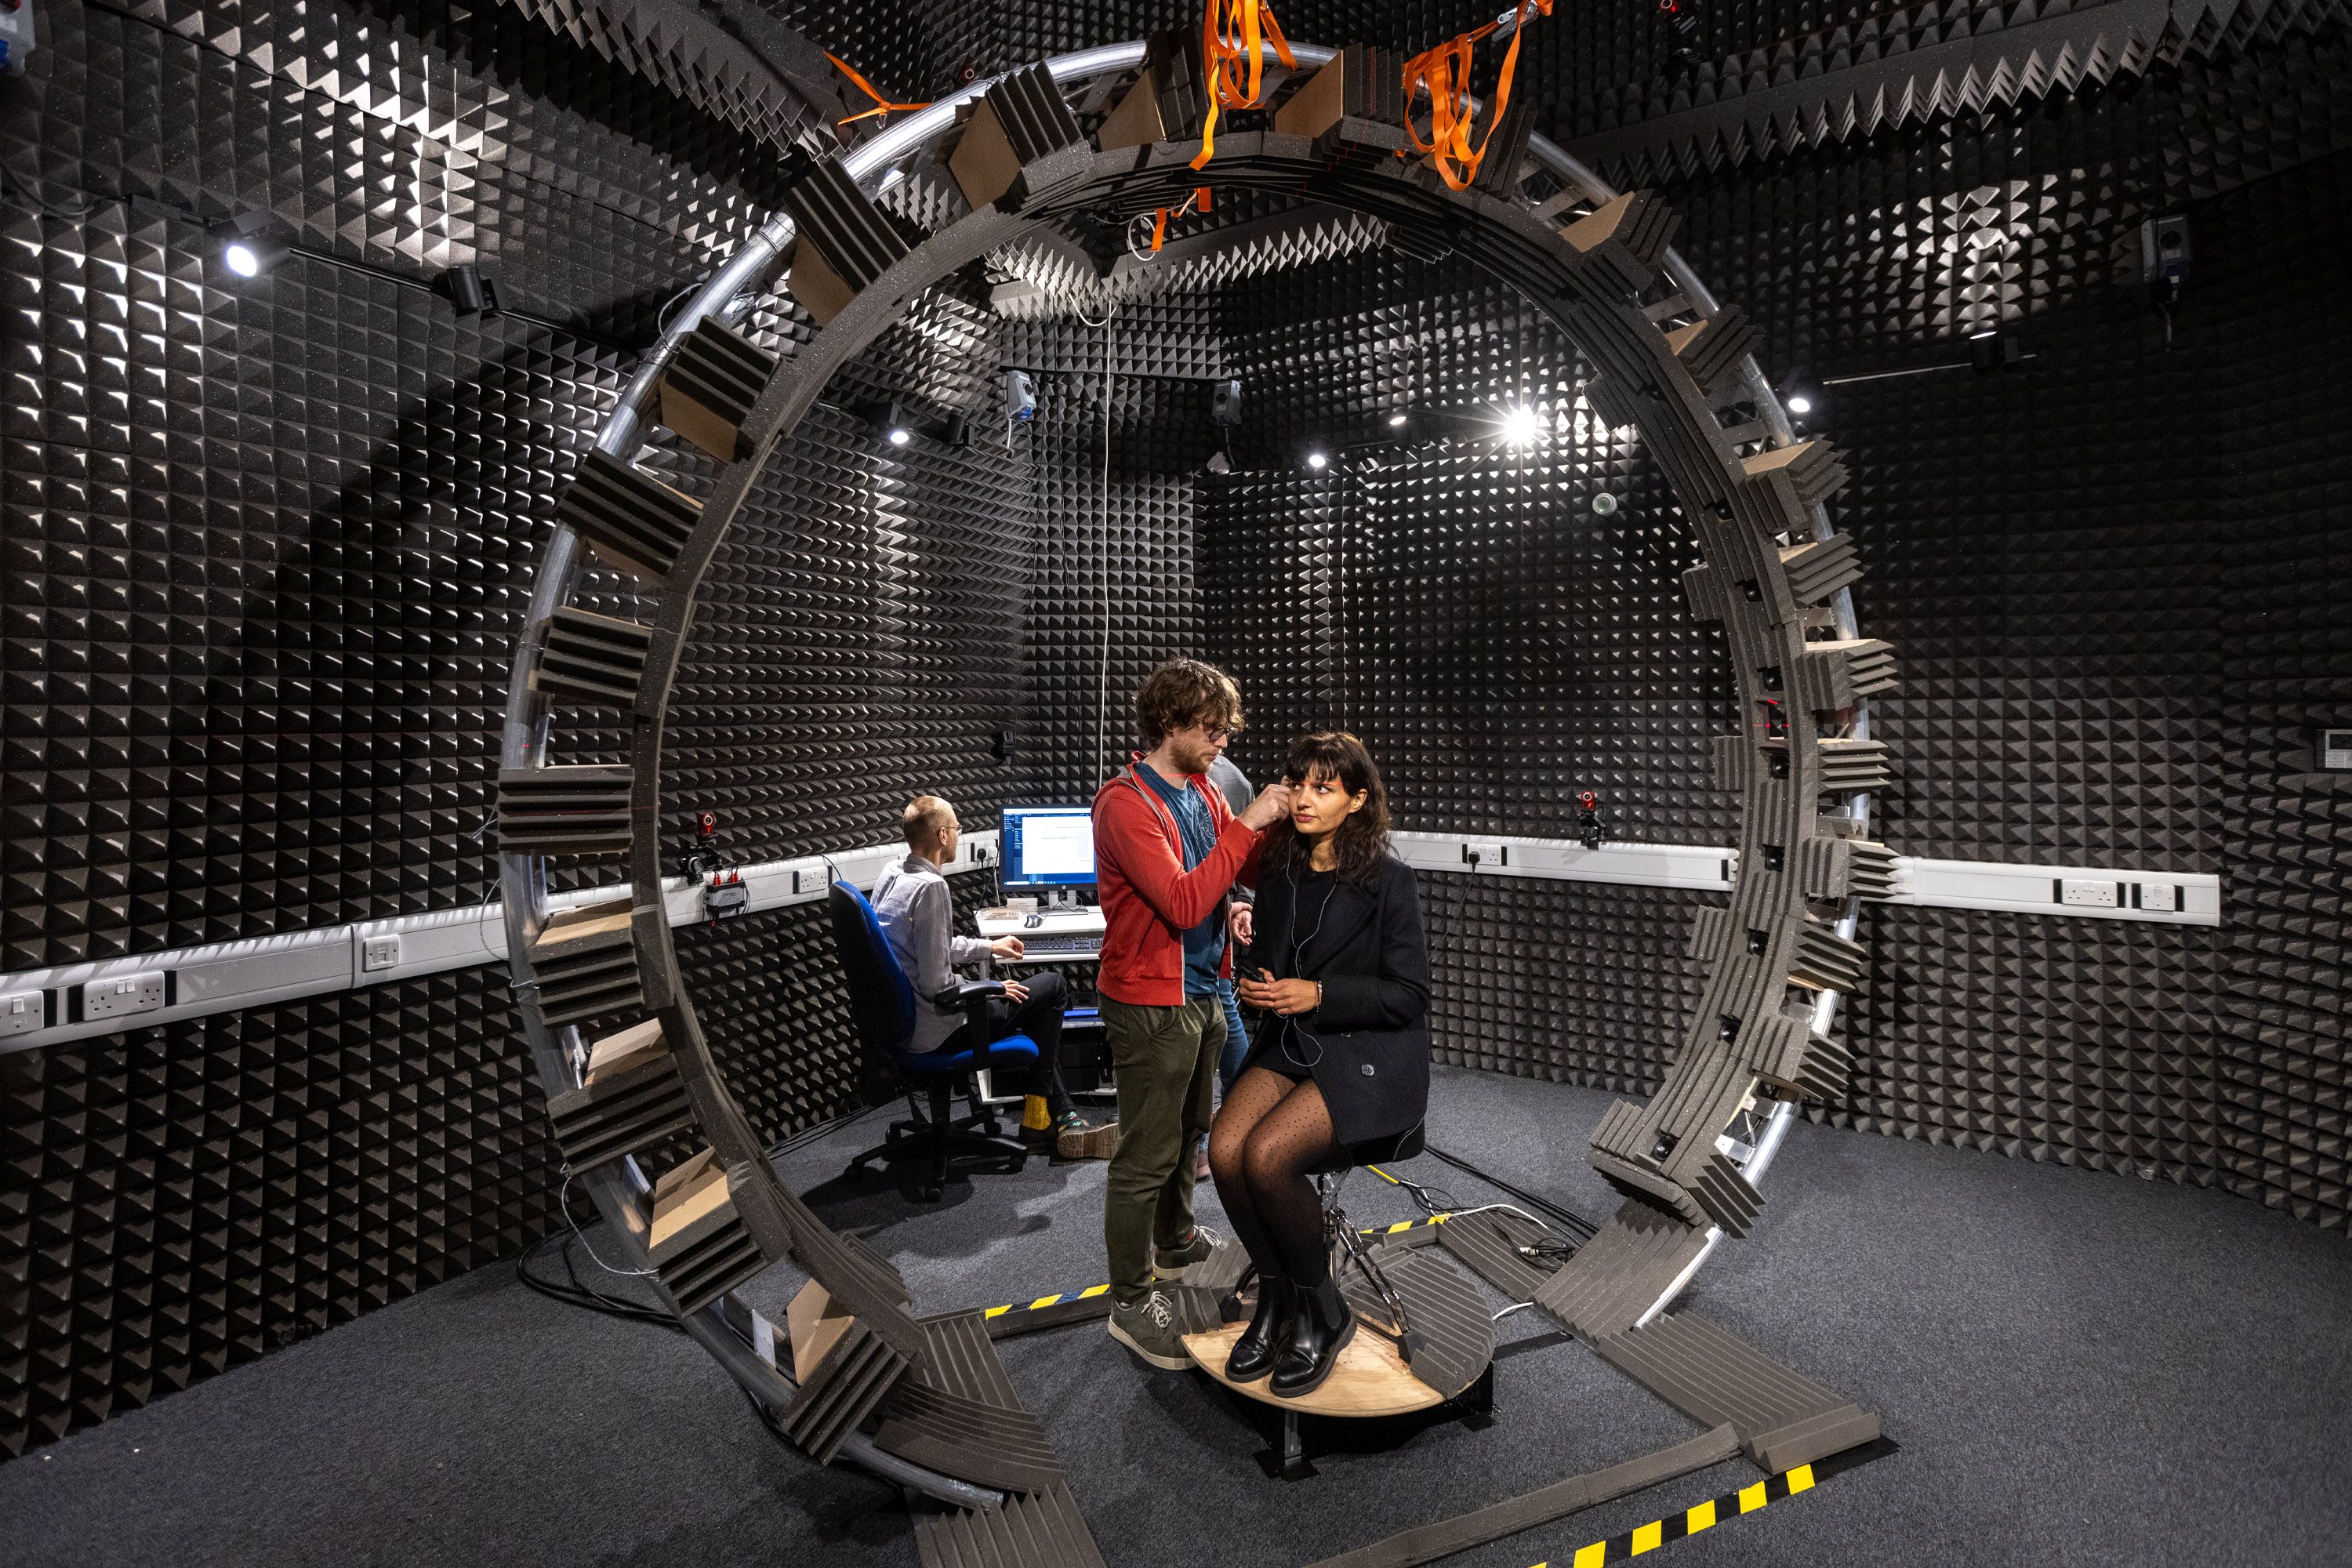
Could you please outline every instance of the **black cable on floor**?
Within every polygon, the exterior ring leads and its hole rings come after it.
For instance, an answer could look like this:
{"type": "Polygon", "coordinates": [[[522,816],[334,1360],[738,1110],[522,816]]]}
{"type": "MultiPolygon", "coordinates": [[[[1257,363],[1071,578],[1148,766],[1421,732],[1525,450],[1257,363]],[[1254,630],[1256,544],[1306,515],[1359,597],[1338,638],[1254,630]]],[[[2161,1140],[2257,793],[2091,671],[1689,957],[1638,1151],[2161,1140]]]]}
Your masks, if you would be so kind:
{"type": "Polygon", "coordinates": [[[1488,1173],[1465,1160],[1430,1144],[1423,1151],[1555,1220],[1580,1244],[1598,1233],[1598,1224],[1550,1200],[1540,1197],[1488,1173]]]}
{"type": "Polygon", "coordinates": [[[562,1303],[631,1321],[643,1322],[681,1333],[683,1327],[666,1310],[606,1296],[580,1279],[571,1250],[578,1234],[569,1226],[547,1234],[518,1258],[514,1270],[518,1280],[535,1292],[562,1303]],[[534,1272],[530,1265],[551,1245],[558,1241],[567,1280],[548,1279],[534,1272]]]}

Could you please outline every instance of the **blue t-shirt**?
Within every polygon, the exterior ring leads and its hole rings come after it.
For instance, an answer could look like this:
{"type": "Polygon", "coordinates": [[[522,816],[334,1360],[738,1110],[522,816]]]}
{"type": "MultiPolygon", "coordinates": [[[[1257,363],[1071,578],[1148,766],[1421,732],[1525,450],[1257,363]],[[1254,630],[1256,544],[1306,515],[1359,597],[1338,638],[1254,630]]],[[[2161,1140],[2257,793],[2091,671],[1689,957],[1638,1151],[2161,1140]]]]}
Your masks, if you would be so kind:
{"type": "MultiPolygon", "coordinates": [[[[1217,829],[1205,801],[1197,788],[1171,784],[1149,763],[1138,763],[1135,769],[1168,805],[1177,824],[1185,869],[1194,869],[1213,850],[1217,829]]],[[[1187,997],[1211,994],[1216,991],[1227,937],[1222,909],[1212,911],[1199,925],[1182,934],[1186,970],[1184,990],[1187,997]]]]}

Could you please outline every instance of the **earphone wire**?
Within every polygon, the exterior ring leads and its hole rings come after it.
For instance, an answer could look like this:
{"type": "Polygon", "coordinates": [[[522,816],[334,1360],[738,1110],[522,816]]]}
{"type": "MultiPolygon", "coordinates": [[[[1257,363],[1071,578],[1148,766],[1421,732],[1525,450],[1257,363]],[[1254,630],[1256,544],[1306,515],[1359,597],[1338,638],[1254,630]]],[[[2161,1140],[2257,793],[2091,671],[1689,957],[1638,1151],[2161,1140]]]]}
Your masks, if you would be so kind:
{"type": "MultiPolygon", "coordinates": [[[[1319,1064],[1323,1051],[1319,1039],[1307,1026],[1294,1018],[1286,1020],[1297,1035],[1305,1037],[1316,1053],[1311,1059],[1302,1061],[1294,1050],[1288,1034],[1283,1040],[1283,1052],[1294,1064],[1309,1070],[1319,1064]]],[[[1328,907],[1337,886],[1335,882],[1326,888],[1315,929],[1303,941],[1293,936],[1289,967],[1302,970],[1304,952],[1319,934],[1328,912],[1328,907]]],[[[1286,854],[1284,870],[1290,888],[1291,930],[1295,934],[1298,921],[1298,890],[1295,859],[1286,854]]]]}

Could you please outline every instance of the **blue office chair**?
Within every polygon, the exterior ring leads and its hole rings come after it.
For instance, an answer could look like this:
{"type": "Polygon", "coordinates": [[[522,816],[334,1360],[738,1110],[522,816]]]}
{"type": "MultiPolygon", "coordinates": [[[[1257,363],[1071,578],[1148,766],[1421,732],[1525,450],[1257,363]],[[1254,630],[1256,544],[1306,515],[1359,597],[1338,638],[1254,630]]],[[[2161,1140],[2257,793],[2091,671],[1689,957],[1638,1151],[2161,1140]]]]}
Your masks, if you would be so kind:
{"type": "Polygon", "coordinates": [[[854,1173],[919,1152],[929,1157],[929,1179],[914,1190],[917,1202],[937,1202],[941,1195],[951,1154],[959,1152],[1002,1160],[1007,1171],[1021,1171],[1028,1152],[1016,1136],[1007,1137],[980,1099],[976,1072],[1034,1066],[1039,1048],[1029,1037],[1015,1035],[988,1042],[988,1001],[1005,993],[1002,981],[962,982],[932,999],[939,1004],[961,1003],[967,1012],[967,1039],[984,1043],[922,1055],[908,1050],[916,1023],[916,995],[867,900],[850,885],[835,879],[828,894],[829,912],[850,995],[853,1023],[870,1061],[907,1083],[911,1110],[916,1089],[929,1089],[930,1114],[891,1123],[887,1142],[859,1155],[848,1167],[854,1173]],[[951,1096],[960,1080],[967,1091],[971,1114],[951,1120],[951,1096]]]}

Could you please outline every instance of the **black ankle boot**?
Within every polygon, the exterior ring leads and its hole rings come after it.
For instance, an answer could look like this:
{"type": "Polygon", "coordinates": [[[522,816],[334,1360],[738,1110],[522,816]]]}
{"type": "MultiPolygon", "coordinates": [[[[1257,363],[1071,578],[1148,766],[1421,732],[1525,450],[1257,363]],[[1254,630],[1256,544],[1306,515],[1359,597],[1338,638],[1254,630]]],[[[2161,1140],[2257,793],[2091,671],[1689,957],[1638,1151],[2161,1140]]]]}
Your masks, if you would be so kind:
{"type": "Polygon", "coordinates": [[[1298,1308],[1289,1341],[1278,1356],[1268,1388],[1277,1397],[1298,1397],[1321,1386],[1336,1365],[1339,1353],[1356,1331],[1356,1316],[1344,1299],[1336,1281],[1328,1278],[1313,1288],[1293,1284],[1298,1308]]]}
{"type": "Polygon", "coordinates": [[[1257,1307],[1252,1321],[1234,1343],[1225,1366],[1225,1376],[1234,1383],[1249,1383],[1264,1377],[1272,1370],[1295,1317],[1290,1282],[1279,1277],[1260,1275],[1257,1307]]]}

